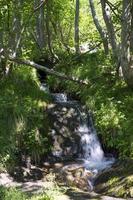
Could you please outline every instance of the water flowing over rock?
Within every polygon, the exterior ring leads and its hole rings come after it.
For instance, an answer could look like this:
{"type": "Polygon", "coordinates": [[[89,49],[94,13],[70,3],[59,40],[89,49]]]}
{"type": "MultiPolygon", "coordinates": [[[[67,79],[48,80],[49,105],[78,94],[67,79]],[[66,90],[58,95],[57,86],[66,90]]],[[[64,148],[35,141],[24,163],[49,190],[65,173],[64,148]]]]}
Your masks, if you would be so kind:
{"type": "MultiPolygon", "coordinates": [[[[67,174],[66,181],[68,181],[67,178],[70,178],[72,183],[77,183],[78,186],[81,180],[83,187],[88,188],[92,190],[93,186],[94,179],[98,173],[102,170],[111,166],[114,161],[114,158],[109,158],[105,157],[105,156],[100,143],[95,129],[93,123],[91,115],[87,110],[76,101],[70,101],[65,94],[55,93],[57,94],[51,94],[53,101],[53,103],[48,107],[47,112],[49,117],[50,125],[51,129],[49,134],[51,135],[52,139],[53,147],[51,151],[51,159],[55,161],[66,160],[72,160],[70,161],[79,160],[82,162],[82,167],[84,172],[78,177],[76,177],[71,174],[67,174]],[[86,170],[88,175],[90,176],[86,175],[86,170]]],[[[68,168],[72,166],[70,164],[68,168]]],[[[74,170],[77,171],[77,169],[74,170]]]]}
{"type": "Polygon", "coordinates": [[[105,157],[96,133],[90,113],[82,106],[76,101],[69,101],[67,96],[65,94],[55,93],[56,94],[52,94],[53,102],[48,108],[47,112],[49,116],[51,127],[50,133],[52,137],[53,143],[53,148],[52,152],[53,156],[64,159],[71,158],[76,158],[83,159],[86,167],[93,170],[96,168],[96,169],[101,170],[109,166],[114,160],[110,158],[110,159],[105,157]]]}

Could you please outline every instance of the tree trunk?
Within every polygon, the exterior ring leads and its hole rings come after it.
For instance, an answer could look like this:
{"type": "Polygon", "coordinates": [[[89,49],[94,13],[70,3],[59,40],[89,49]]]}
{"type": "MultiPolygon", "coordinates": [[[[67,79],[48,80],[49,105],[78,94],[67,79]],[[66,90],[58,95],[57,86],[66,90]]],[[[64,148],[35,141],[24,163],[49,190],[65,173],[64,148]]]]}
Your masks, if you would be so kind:
{"type": "Polygon", "coordinates": [[[5,23],[2,23],[3,19],[1,15],[0,18],[0,55],[1,53],[0,58],[0,78],[3,77],[3,76],[6,72],[6,60],[4,56],[4,47],[5,49],[4,44],[4,29],[3,24],[5,23]]]}
{"type": "Polygon", "coordinates": [[[14,15],[12,21],[12,30],[10,35],[9,36],[9,41],[8,46],[9,50],[9,54],[12,54],[14,57],[19,55],[20,54],[21,54],[20,38],[21,32],[21,27],[22,23],[21,12],[20,12],[22,9],[23,2],[20,0],[15,1],[13,3],[14,15]]]}
{"type": "Polygon", "coordinates": [[[76,77],[68,76],[62,73],[56,71],[52,69],[50,69],[44,66],[38,64],[32,61],[28,60],[19,59],[12,57],[8,57],[8,60],[15,62],[19,64],[27,65],[32,67],[38,70],[41,70],[47,73],[48,74],[53,75],[57,77],[58,77],[63,80],[66,79],[64,80],[69,80],[82,85],[82,84],[84,85],[88,85],[91,83],[88,81],[84,81],[77,78],[76,77]]]}
{"type": "Polygon", "coordinates": [[[35,4],[35,8],[39,6],[40,5],[41,5],[40,7],[37,11],[36,13],[35,11],[36,21],[36,39],[39,47],[41,51],[46,47],[46,43],[45,32],[45,28],[44,21],[45,23],[44,12],[44,3],[42,6],[41,4],[42,0],[34,0],[35,4]]]}
{"type": "Polygon", "coordinates": [[[76,54],[79,54],[80,53],[79,46],[79,0],[76,0],[76,4],[75,15],[75,34],[74,38],[75,42],[75,48],[76,54]]]}
{"type": "Polygon", "coordinates": [[[126,82],[129,86],[133,88],[133,60],[131,54],[131,31],[132,17],[131,8],[132,4],[132,0],[123,0],[123,5],[122,20],[122,24],[121,41],[121,65],[124,78],[126,82]]]}
{"type": "Polygon", "coordinates": [[[49,3],[47,0],[46,7],[46,24],[47,38],[48,48],[50,53],[52,57],[52,58],[56,58],[56,57],[53,51],[51,43],[51,36],[50,25],[50,21],[49,14],[50,16],[49,9],[49,3]]]}
{"type": "Polygon", "coordinates": [[[114,28],[111,18],[111,15],[110,8],[107,4],[105,0],[100,0],[101,2],[103,16],[106,26],[109,38],[110,43],[112,48],[113,55],[116,61],[117,59],[118,61],[118,51],[116,39],[114,28]]]}
{"type": "Polygon", "coordinates": [[[103,43],[104,49],[106,56],[108,53],[108,43],[107,36],[105,32],[102,28],[99,22],[98,17],[97,17],[95,8],[94,4],[94,0],[89,0],[90,6],[91,11],[93,20],[96,27],[101,37],[103,43]]]}
{"type": "Polygon", "coordinates": [[[131,12],[131,51],[133,54],[133,1],[132,3],[131,7],[132,5],[131,12]]]}

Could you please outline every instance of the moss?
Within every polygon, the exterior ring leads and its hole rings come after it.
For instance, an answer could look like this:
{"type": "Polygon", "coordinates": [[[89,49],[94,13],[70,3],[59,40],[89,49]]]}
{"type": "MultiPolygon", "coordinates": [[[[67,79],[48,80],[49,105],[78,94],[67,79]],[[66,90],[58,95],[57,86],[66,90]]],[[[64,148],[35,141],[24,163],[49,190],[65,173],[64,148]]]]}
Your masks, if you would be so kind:
{"type": "Polygon", "coordinates": [[[115,164],[112,168],[103,172],[97,179],[95,185],[95,191],[99,193],[100,193],[117,197],[133,197],[131,196],[132,192],[131,189],[133,185],[133,167],[132,169],[133,160],[123,160],[125,161],[120,161],[115,164]]]}
{"type": "Polygon", "coordinates": [[[110,179],[107,183],[107,184],[111,186],[120,180],[119,179],[118,177],[114,177],[110,179]]]}

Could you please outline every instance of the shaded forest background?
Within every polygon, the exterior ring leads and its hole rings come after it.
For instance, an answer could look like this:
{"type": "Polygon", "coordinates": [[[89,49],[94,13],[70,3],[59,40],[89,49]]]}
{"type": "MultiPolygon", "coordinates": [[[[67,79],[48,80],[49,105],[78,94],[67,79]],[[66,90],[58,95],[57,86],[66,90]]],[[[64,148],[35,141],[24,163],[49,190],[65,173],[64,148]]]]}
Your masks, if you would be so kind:
{"type": "Polygon", "coordinates": [[[65,92],[75,99],[79,100],[84,105],[93,112],[95,124],[103,147],[107,152],[114,153],[121,158],[133,157],[133,94],[132,90],[133,86],[133,59],[132,55],[133,51],[133,4],[131,0],[122,0],[118,1],[114,0],[102,0],[98,1],[88,0],[66,0],[36,0],[32,1],[14,0],[10,1],[0,0],[0,99],[0,158],[1,168],[5,167],[11,170],[15,164],[19,155],[23,154],[30,155],[33,163],[38,163],[51,149],[51,142],[48,134],[49,126],[49,122],[45,110],[51,100],[48,94],[40,90],[40,80],[38,74],[38,70],[44,71],[45,82],[49,85],[51,91],[58,92],[65,92]]]}

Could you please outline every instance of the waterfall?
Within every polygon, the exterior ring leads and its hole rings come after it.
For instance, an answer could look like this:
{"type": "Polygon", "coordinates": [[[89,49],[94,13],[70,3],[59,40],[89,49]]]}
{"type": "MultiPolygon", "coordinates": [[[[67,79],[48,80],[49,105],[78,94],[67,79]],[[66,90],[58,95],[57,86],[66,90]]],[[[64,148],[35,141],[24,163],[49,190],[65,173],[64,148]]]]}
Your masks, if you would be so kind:
{"type": "Polygon", "coordinates": [[[62,93],[52,93],[52,96],[54,101],[59,103],[63,102],[67,102],[67,98],[66,94],[62,93]]]}
{"type": "MultiPolygon", "coordinates": [[[[81,105],[76,101],[70,101],[68,97],[67,97],[65,93],[49,93],[51,96],[53,100],[53,102],[63,106],[65,106],[73,108],[77,111],[78,115],[79,115],[80,121],[77,131],[79,136],[80,136],[80,148],[79,146],[80,151],[79,154],[78,159],[82,160],[86,169],[89,170],[93,171],[98,172],[102,170],[111,166],[114,162],[114,158],[112,157],[105,157],[104,152],[98,139],[98,138],[95,127],[94,128],[92,117],[90,114],[91,113],[83,112],[81,105]]],[[[41,89],[45,91],[46,93],[48,90],[46,86],[47,85],[43,85],[41,89]]],[[[62,152],[53,152],[57,154],[58,153],[58,157],[63,155],[62,152]]]]}
{"type": "Polygon", "coordinates": [[[82,134],[81,139],[81,144],[83,151],[82,155],[84,159],[88,160],[99,161],[103,160],[104,154],[100,144],[97,137],[95,133],[90,131],[88,127],[86,125],[79,127],[79,132],[82,134]]]}
{"type": "Polygon", "coordinates": [[[109,167],[114,163],[114,158],[112,157],[105,157],[104,152],[98,139],[98,138],[95,127],[94,128],[92,117],[91,115],[86,113],[86,117],[85,114],[81,109],[81,106],[76,102],[78,101],[69,101],[68,97],[63,93],[56,93],[51,95],[53,96],[55,102],[62,103],[73,106],[77,111],[79,114],[81,123],[80,123],[77,131],[79,132],[81,138],[80,147],[81,151],[79,157],[81,159],[84,161],[84,165],[86,169],[91,170],[97,172],[109,167]]]}
{"type": "Polygon", "coordinates": [[[100,171],[111,166],[114,162],[114,158],[113,157],[109,158],[110,157],[105,157],[105,156],[100,143],[97,136],[96,131],[96,130],[88,125],[88,127],[86,124],[79,126],[78,132],[79,131],[81,135],[81,142],[82,154],[80,156],[81,159],[83,159],[85,168],[89,170],[95,170],[100,171]]]}

